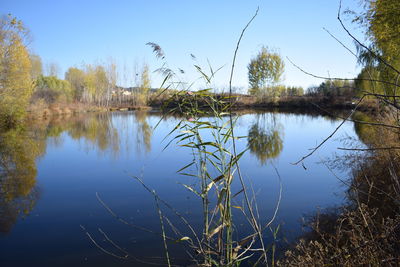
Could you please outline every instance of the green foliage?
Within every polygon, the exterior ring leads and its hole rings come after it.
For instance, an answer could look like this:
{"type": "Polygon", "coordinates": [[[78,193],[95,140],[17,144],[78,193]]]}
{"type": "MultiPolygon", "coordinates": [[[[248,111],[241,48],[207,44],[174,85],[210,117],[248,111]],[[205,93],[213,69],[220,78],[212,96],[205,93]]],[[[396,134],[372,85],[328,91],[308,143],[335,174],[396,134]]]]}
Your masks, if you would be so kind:
{"type": "Polygon", "coordinates": [[[366,14],[366,18],[368,22],[368,33],[371,39],[378,49],[382,51],[382,54],[388,62],[399,61],[400,49],[400,17],[399,13],[400,7],[400,1],[396,0],[374,0],[372,1],[368,1],[368,8],[366,14]]]}
{"type": "Polygon", "coordinates": [[[323,82],[318,86],[308,88],[307,93],[309,95],[316,96],[329,97],[333,98],[334,97],[346,97],[350,98],[354,96],[356,92],[355,92],[353,83],[352,81],[342,80],[326,80],[323,82]]]}
{"type": "Polygon", "coordinates": [[[304,89],[301,87],[289,86],[289,87],[282,85],[273,85],[275,86],[270,86],[263,88],[263,91],[261,96],[268,96],[273,98],[280,97],[300,96],[304,95],[304,89]]]}
{"type": "Polygon", "coordinates": [[[72,67],[70,68],[69,68],[65,74],[65,80],[66,80],[71,84],[74,94],[74,99],[79,100],[82,98],[85,87],[85,72],[77,68],[72,67]]]}
{"type": "MultiPolygon", "coordinates": [[[[236,151],[236,141],[239,137],[234,136],[234,128],[236,120],[230,112],[234,97],[230,95],[223,95],[219,97],[211,92],[210,84],[215,73],[211,67],[209,75],[198,66],[194,66],[204,79],[206,89],[195,91],[178,91],[176,96],[178,107],[172,108],[171,112],[177,111],[187,119],[182,119],[168,135],[175,132],[176,136],[169,142],[167,146],[175,140],[179,146],[190,148],[193,159],[176,172],[196,179],[194,184],[182,184],[186,189],[198,196],[202,204],[203,214],[202,232],[198,235],[187,221],[183,219],[184,223],[191,229],[192,235],[189,239],[185,235],[179,240],[186,239],[191,247],[198,251],[198,262],[205,266],[239,266],[242,261],[254,255],[247,252],[246,247],[251,247],[256,244],[256,239],[261,244],[260,261],[266,257],[263,235],[263,231],[255,215],[255,211],[248,196],[247,189],[242,176],[238,162],[248,149],[241,151],[236,151]],[[242,211],[244,216],[248,221],[254,232],[249,236],[239,239],[234,217],[235,209],[242,211]],[[235,182],[240,184],[239,188],[232,189],[235,182]],[[242,203],[237,206],[235,202],[242,203]]],[[[167,76],[167,80],[175,76],[167,76]]],[[[178,83],[171,82],[174,86],[178,83]]]]}
{"type": "Polygon", "coordinates": [[[284,71],[284,63],[282,59],[278,53],[269,51],[265,46],[261,50],[256,57],[252,58],[248,66],[248,76],[250,88],[249,93],[253,95],[258,95],[269,86],[274,85],[279,82],[281,78],[284,71]]]}
{"type": "Polygon", "coordinates": [[[361,112],[355,112],[352,117],[352,119],[356,121],[366,122],[365,123],[357,123],[354,124],[354,129],[357,134],[358,137],[364,144],[369,145],[371,144],[371,140],[377,140],[378,138],[377,134],[376,127],[366,124],[364,124],[373,122],[372,118],[366,114],[361,112]]]}
{"type": "MultiPolygon", "coordinates": [[[[400,7],[400,1],[396,0],[370,0],[365,2],[366,11],[357,17],[355,21],[359,22],[366,27],[368,37],[371,42],[369,50],[358,46],[359,61],[364,67],[358,78],[370,80],[373,79],[395,83],[392,85],[367,81],[365,82],[362,81],[357,84],[361,90],[369,92],[391,95],[395,94],[397,89],[395,85],[398,81],[398,77],[400,69],[400,17],[399,13],[400,7]]],[[[391,101],[397,102],[393,98],[391,101]]]]}
{"type": "Polygon", "coordinates": [[[44,98],[48,103],[53,103],[58,101],[65,102],[71,101],[73,96],[73,89],[71,85],[68,81],[59,79],[54,76],[39,76],[36,81],[35,94],[38,97],[44,98]]]}
{"type": "MultiPolygon", "coordinates": [[[[286,96],[300,96],[304,95],[304,89],[302,87],[290,86],[289,87],[285,87],[285,90],[283,95],[286,96]]],[[[281,95],[282,97],[282,92],[281,95]]]]}
{"type": "Polygon", "coordinates": [[[24,39],[27,35],[27,31],[21,22],[10,16],[0,19],[0,126],[10,126],[14,125],[23,118],[31,96],[32,92],[31,67],[31,63],[27,49],[24,43],[24,39]]]}
{"type": "Polygon", "coordinates": [[[87,65],[85,71],[84,84],[84,88],[82,96],[82,100],[89,103],[96,103],[99,105],[105,105],[107,102],[107,96],[109,96],[110,83],[108,77],[105,67],[101,65],[87,65]]]}
{"type": "Polygon", "coordinates": [[[378,93],[382,92],[384,88],[379,82],[373,81],[374,80],[379,80],[380,78],[380,73],[379,69],[375,66],[365,66],[358,75],[356,80],[355,83],[355,87],[357,88],[357,92],[360,96],[365,92],[378,93]]]}
{"type": "Polygon", "coordinates": [[[108,106],[112,94],[112,90],[116,89],[117,74],[116,70],[116,66],[113,62],[108,65],[93,65],[87,64],[83,70],[78,68],[74,67],[69,68],[65,74],[65,79],[70,83],[74,93],[74,99],[80,101],[88,103],[96,103],[97,105],[108,106]]]}
{"type": "Polygon", "coordinates": [[[277,128],[262,129],[259,124],[254,124],[250,129],[248,135],[248,146],[251,153],[256,155],[262,165],[266,164],[269,159],[273,159],[278,157],[283,148],[283,141],[280,133],[277,128]]]}

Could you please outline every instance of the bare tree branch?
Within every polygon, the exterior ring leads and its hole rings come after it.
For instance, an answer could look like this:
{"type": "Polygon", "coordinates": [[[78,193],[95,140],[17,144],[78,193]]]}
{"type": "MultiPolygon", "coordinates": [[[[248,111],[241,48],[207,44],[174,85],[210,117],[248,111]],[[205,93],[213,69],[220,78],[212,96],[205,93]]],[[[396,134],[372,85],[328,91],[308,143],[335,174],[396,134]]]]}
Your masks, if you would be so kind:
{"type": "Polygon", "coordinates": [[[327,80],[331,80],[350,81],[367,81],[380,83],[394,86],[399,87],[400,87],[400,85],[396,83],[380,80],[373,79],[357,78],[343,78],[322,76],[316,75],[305,70],[300,67],[296,64],[288,57],[286,57],[287,59],[291,64],[302,72],[306,74],[315,78],[327,80]]]}
{"type": "Polygon", "coordinates": [[[352,116],[357,109],[358,107],[365,97],[366,96],[362,96],[350,114],[345,118],[343,120],[330,135],[326,138],[318,145],[314,148],[313,148],[311,152],[301,158],[301,159],[294,163],[291,164],[296,165],[303,161],[310,156],[316,151],[327,141],[335,134],[348,119],[352,116]]]}
{"type": "Polygon", "coordinates": [[[342,27],[351,38],[358,44],[365,49],[375,57],[381,62],[388,67],[394,71],[398,74],[400,74],[400,71],[396,69],[393,65],[390,64],[385,60],[373,51],[368,47],[362,43],[356,38],[350,32],[346,27],[342,21],[340,15],[342,3],[342,0],[340,0],[339,3],[339,7],[337,17],[342,27]]]}
{"type": "Polygon", "coordinates": [[[393,146],[391,147],[382,147],[366,148],[350,148],[338,147],[337,149],[341,150],[352,151],[366,151],[383,150],[396,150],[400,149],[400,147],[393,146]]]}

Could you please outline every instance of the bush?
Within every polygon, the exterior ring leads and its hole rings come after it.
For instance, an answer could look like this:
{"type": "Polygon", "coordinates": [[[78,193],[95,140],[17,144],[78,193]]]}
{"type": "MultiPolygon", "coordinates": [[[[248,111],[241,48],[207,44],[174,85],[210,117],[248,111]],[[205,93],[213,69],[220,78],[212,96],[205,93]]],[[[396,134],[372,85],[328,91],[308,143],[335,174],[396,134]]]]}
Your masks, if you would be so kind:
{"type": "Polygon", "coordinates": [[[33,98],[36,99],[43,98],[47,103],[62,102],[70,102],[73,98],[73,89],[70,83],[65,80],[61,80],[54,76],[39,76],[36,81],[35,90],[33,98]]]}

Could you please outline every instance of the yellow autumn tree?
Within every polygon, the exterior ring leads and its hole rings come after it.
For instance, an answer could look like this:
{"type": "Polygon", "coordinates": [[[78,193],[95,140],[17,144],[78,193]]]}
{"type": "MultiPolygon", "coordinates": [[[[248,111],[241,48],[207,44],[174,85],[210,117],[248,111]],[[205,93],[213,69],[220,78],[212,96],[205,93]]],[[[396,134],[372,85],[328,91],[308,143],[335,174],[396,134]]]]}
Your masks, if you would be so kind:
{"type": "Polygon", "coordinates": [[[139,93],[137,97],[137,104],[143,106],[141,105],[146,105],[147,103],[148,94],[151,87],[151,83],[149,70],[149,66],[146,64],[144,64],[143,67],[141,75],[141,83],[139,89],[139,93]]]}
{"type": "Polygon", "coordinates": [[[69,81],[72,87],[74,95],[74,99],[80,101],[84,100],[82,99],[85,87],[85,72],[82,70],[75,67],[70,67],[66,73],[65,74],[65,80],[69,81]]]}
{"type": "Polygon", "coordinates": [[[24,41],[27,35],[27,31],[21,22],[9,15],[0,19],[0,126],[4,126],[9,127],[14,125],[23,118],[31,96],[33,89],[31,77],[31,64],[28,51],[24,41]]]}

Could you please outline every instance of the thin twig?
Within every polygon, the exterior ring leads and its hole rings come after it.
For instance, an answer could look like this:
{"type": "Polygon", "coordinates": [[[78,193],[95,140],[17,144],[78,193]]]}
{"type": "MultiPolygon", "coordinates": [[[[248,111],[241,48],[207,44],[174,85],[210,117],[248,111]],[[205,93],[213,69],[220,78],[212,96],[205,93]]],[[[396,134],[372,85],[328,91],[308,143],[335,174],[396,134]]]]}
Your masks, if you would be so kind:
{"type": "Polygon", "coordinates": [[[204,251],[202,247],[202,244],[196,232],[184,216],[178,212],[178,211],[165,201],[162,199],[152,190],[138,177],[136,176],[131,176],[135,179],[149,192],[155,197],[164,205],[174,213],[189,229],[192,233],[194,237],[198,243],[199,249],[203,254],[204,252],[204,251]]]}
{"type": "MultiPolygon", "coordinates": [[[[355,190],[359,193],[362,193],[369,197],[371,197],[378,201],[381,201],[378,198],[371,196],[370,192],[366,192],[358,187],[352,183],[347,182],[343,179],[339,177],[327,163],[321,159],[321,161],[324,165],[335,178],[345,185],[355,190]]],[[[371,188],[373,188],[395,201],[396,201],[396,199],[383,190],[373,185],[371,185],[371,188]]],[[[393,208],[392,210],[395,212],[395,211],[393,208]]]]}
{"type": "MultiPolygon", "coordinates": [[[[237,43],[232,62],[230,77],[229,84],[229,102],[230,100],[229,114],[230,126],[232,130],[231,133],[232,139],[233,153],[233,157],[237,157],[236,145],[233,127],[234,127],[231,109],[232,105],[232,82],[235,65],[237,53],[243,36],[248,27],[258,14],[259,9],[258,6],[254,15],[246,25],[243,29],[237,43]]],[[[264,252],[263,255],[267,264],[267,258],[264,244],[261,231],[258,224],[251,206],[244,181],[242,176],[238,162],[235,163],[237,169],[238,175],[243,191],[246,203],[248,209],[253,222],[253,226],[256,231],[260,241],[262,247],[264,252]]]]}
{"type": "Polygon", "coordinates": [[[171,267],[170,259],[169,255],[168,248],[166,240],[165,230],[164,225],[162,212],[159,205],[159,201],[156,195],[155,191],[154,191],[156,206],[157,208],[160,221],[161,228],[163,241],[165,252],[165,254],[168,266],[171,267]]]}
{"type": "Polygon", "coordinates": [[[102,251],[107,254],[120,259],[127,259],[129,255],[121,256],[113,253],[105,249],[97,243],[94,239],[86,229],[85,227],[81,225],[82,230],[86,232],[85,233],[93,244],[102,251]]]}
{"type": "Polygon", "coordinates": [[[366,151],[383,150],[399,150],[400,148],[395,146],[393,147],[381,147],[365,148],[350,148],[338,147],[337,149],[341,150],[350,151],[366,151]]]}
{"type": "Polygon", "coordinates": [[[346,27],[342,21],[340,15],[342,3],[342,0],[340,0],[339,3],[339,7],[337,15],[337,19],[338,19],[342,27],[351,38],[357,43],[365,49],[375,57],[381,62],[388,67],[394,71],[398,74],[400,74],[400,71],[398,70],[392,65],[387,62],[381,57],[373,51],[368,47],[362,43],[350,33],[350,32],[346,27]]]}
{"type": "Polygon", "coordinates": [[[324,27],[322,28],[334,39],[340,44],[348,51],[357,58],[359,57],[349,48],[342,42],[336,37],[328,30],[324,27]]]}
{"type": "Polygon", "coordinates": [[[275,208],[273,216],[269,222],[264,226],[263,230],[270,226],[275,219],[277,215],[280,206],[282,195],[282,190],[283,188],[282,183],[282,179],[278,171],[278,170],[274,164],[272,164],[273,167],[278,177],[279,181],[279,188],[280,186],[278,200],[275,208]]]}
{"type": "Polygon", "coordinates": [[[303,160],[311,156],[316,151],[327,141],[338,131],[341,127],[354,113],[357,109],[358,107],[365,97],[366,96],[364,96],[360,98],[360,99],[353,110],[352,111],[336,128],[328,137],[324,139],[321,143],[311,150],[311,152],[304,156],[299,160],[296,162],[291,164],[295,165],[300,164],[298,163],[305,161],[303,160]]]}
{"type": "MultiPolygon", "coordinates": [[[[125,220],[116,214],[99,196],[98,192],[96,192],[96,196],[98,200],[105,209],[114,217],[119,221],[126,225],[127,225],[140,230],[143,231],[161,236],[161,233],[158,233],[146,228],[131,223],[125,220]]],[[[168,237],[168,239],[173,240],[175,239],[168,237]]]]}
{"type": "MultiPolygon", "coordinates": [[[[355,122],[356,123],[368,125],[375,126],[379,126],[383,127],[390,128],[400,129],[400,126],[376,122],[370,122],[358,120],[347,118],[347,121],[355,122]]],[[[344,120],[345,118],[341,116],[337,115],[334,114],[325,109],[318,105],[314,103],[310,103],[319,109],[333,117],[344,120]]]]}
{"type": "Polygon", "coordinates": [[[305,70],[296,64],[288,57],[286,57],[289,62],[295,67],[303,73],[315,78],[327,80],[349,81],[367,81],[380,83],[394,86],[399,87],[400,87],[400,85],[392,82],[381,80],[374,79],[356,78],[348,78],[330,77],[317,75],[309,72],[305,70]]]}
{"type": "Polygon", "coordinates": [[[118,245],[110,238],[109,237],[101,228],[98,228],[99,232],[104,236],[109,243],[122,252],[126,254],[126,257],[128,257],[129,253],[118,245]]]}

